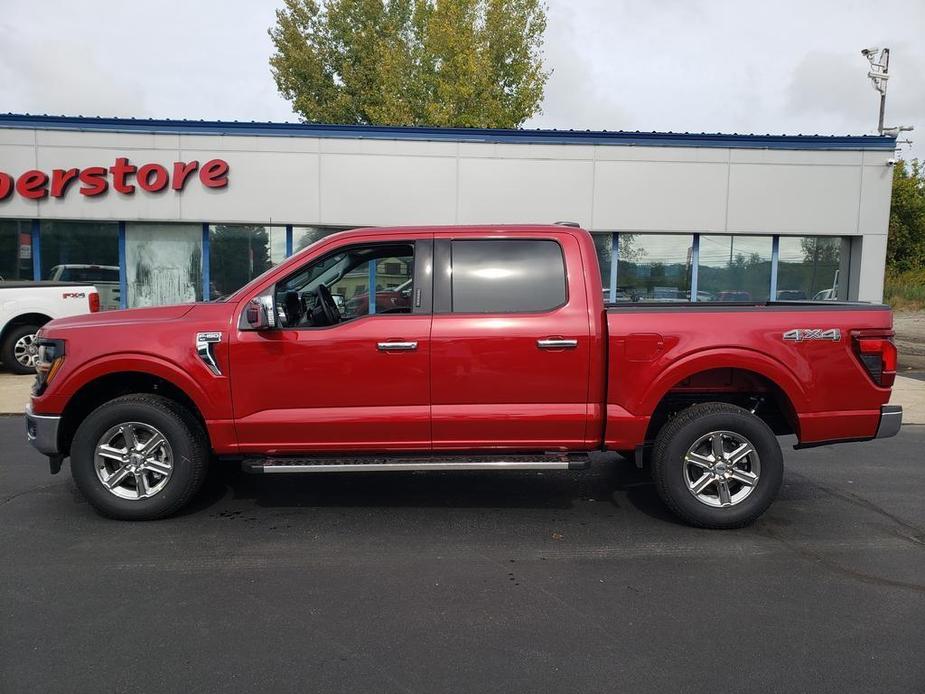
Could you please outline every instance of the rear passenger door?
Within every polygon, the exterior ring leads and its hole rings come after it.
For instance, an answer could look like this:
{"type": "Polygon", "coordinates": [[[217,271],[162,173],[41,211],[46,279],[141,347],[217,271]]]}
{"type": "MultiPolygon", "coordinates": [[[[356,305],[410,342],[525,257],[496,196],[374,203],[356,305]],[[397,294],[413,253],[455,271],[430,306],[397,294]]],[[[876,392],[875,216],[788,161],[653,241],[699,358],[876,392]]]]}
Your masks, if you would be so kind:
{"type": "Polygon", "coordinates": [[[567,233],[552,239],[523,236],[481,238],[453,237],[448,235],[436,237],[434,253],[434,314],[431,337],[431,373],[432,433],[434,449],[487,449],[499,447],[522,450],[540,450],[583,446],[588,409],[590,327],[579,244],[567,233]]]}

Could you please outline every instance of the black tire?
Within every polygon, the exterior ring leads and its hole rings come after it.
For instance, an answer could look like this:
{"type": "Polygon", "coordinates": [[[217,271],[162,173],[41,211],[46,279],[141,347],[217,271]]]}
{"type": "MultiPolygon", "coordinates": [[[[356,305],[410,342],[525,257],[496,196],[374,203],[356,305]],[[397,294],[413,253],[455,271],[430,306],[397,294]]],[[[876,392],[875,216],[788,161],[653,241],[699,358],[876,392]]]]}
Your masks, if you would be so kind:
{"type": "Polygon", "coordinates": [[[5,368],[13,373],[22,375],[35,374],[35,368],[25,366],[18,361],[15,356],[15,346],[18,341],[24,337],[30,335],[35,335],[41,327],[37,325],[28,324],[14,327],[7,334],[4,338],[2,346],[0,346],[0,362],[2,362],[5,368]]]}
{"type": "Polygon", "coordinates": [[[72,476],[78,488],[94,508],[103,515],[120,520],[151,520],[167,517],[177,512],[187,504],[200,488],[205,478],[209,457],[209,448],[206,436],[200,424],[186,409],[169,399],[149,394],[137,394],[119,397],[99,407],[87,416],[79,426],[71,445],[70,455],[72,476]],[[104,486],[95,469],[95,451],[100,438],[113,427],[128,422],[137,422],[155,427],[164,435],[173,452],[173,469],[164,487],[150,498],[124,499],[113,494],[104,486]]]}
{"type": "Polygon", "coordinates": [[[770,505],[778,494],[783,478],[783,461],[779,444],[774,434],[765,422],[747,410],[731,404],[712,402],[694,405],[680,412],[665,424],[656,437],[652,458],[652,472],[659,495],[671,511],[685,522],[697,527],[723,529],[743,527],[755,521],[770,505]],[[760,474],[750,493],[734,505],[719,507],[711,506],[699,500],[689,488],[685,478],[688,473],[684,461],[689,449],[702,437],[717,431],[731,432],[742,436],[752,444],[760,461],[760,474]]]}

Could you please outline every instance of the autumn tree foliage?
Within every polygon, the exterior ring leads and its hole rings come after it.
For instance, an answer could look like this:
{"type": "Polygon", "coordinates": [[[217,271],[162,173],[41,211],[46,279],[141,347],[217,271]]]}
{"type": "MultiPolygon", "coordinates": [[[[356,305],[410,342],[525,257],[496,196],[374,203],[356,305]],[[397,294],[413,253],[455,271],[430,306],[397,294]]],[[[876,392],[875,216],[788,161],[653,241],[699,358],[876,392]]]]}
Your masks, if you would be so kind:
{"type": "Polygon", "coordinates": [[[276,12],[276,24],[268,31],[276,49],[269,62],[280,93],[292,102],[294,110],[306,121],[347,124],[420,125],[455,127],[517,127],[539,111],[548,72],[543,69],[541,49],[546,23],[545,6],[538,0],[285,0],[285,7],[276,12]]]}

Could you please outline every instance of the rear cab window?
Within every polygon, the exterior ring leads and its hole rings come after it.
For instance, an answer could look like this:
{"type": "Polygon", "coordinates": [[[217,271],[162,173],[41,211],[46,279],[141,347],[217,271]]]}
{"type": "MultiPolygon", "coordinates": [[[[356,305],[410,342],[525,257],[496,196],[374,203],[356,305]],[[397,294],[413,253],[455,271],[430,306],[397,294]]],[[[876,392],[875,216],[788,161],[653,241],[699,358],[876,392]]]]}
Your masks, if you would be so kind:
{"type": "Polygon", "coordinates": [[[564,305],[567,299],[565,263],[561,247],[557,241],[546,239],[474,239],[470,240],[453,240],[450,245],[452,269],[451,278],[451,312],[456,313],[534,313],[551,311],[564,305]]]}

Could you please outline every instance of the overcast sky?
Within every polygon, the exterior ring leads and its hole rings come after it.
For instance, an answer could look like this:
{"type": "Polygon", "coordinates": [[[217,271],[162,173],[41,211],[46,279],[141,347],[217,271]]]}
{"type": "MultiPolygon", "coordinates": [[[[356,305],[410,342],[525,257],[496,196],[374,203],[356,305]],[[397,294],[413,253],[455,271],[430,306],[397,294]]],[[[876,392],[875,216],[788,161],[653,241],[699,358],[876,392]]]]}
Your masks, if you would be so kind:
{"type": "MultiPolygon", "coordinates": [[[[858,51],[865,46],[890,46],[892,53],[886,125],[914,124],[916,147],[903,147],[905,157],[925,154],[925,0],[550,0],[545,50],[547,67],[553,70],[545,94],[544,113],[525,124],[531,127],[774,133],[864,134],[876,131],[878,100],[866,77],[867,64],[858,51]]],[[[0,111],[60,114],[240,120],[297,120],[286,101],[278,95],[267,65],[272,46],[266,32],[282,0],[160,0],[156,2],[97,0],[92,3],[63,0],[0,0],[0,111]]]]}

